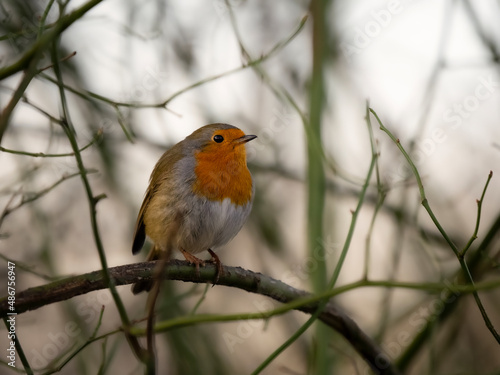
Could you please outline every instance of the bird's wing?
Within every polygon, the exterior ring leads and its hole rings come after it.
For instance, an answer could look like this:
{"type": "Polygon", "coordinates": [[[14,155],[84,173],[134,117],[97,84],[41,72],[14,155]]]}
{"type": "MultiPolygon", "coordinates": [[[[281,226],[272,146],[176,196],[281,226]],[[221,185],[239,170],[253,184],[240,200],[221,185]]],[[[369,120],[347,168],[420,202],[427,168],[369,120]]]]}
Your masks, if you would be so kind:
{"type": "Polygon", "coordinates": [[[135,229],[134,238],[132,248],[132,252],[135,256],[142,248],[144,244],[146,235],[145,230],[145,225],[143,219],[145,210],[151,198],[152,194],[151,189],[148,189],[138,215],[136,224],[135,229]]]}
{"type": "Polygon", "coordinates": [[[170,178],[175,164],[183,157],[182,148],[182,142],[180,142],[169,150],[165,152],[155,166],[151,175],[148,189],[138,215],[132,248],[132,253],[137,254],[142,248],[144,244],[146,236],[146,230],[144,222],[144,214],[152,199],[161,185],[170,178]]]}

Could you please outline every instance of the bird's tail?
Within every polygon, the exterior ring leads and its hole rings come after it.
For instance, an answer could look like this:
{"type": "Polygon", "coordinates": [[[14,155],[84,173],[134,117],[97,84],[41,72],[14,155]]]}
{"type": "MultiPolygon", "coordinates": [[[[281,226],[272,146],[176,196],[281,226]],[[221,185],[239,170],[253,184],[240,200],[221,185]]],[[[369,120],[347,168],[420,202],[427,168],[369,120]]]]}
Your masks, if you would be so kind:
{"type": "MultiPolygon", "coordinates": [[[[150,279],[148,280],[143,280],[133,284],[132,289],[132,293],[135,295],[140,293],[144,291],[149,292],[153,286],[154,280],[150,279]]],[[[157,260],[161,257],[161,251],[155,244],[149,253],[146,259],[146,261],[152,261],[157,260]]]]}

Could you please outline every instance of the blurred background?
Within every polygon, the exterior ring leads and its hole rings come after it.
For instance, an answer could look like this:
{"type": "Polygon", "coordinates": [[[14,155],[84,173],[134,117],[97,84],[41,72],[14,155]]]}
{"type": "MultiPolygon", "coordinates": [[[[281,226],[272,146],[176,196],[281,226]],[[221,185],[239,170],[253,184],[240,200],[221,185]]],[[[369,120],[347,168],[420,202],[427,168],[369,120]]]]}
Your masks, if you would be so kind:
{"type": "MultiPolygon", "coordinates": [[[[259,138],[247,145],[249,165],[257,185],[256,201],[249,221],[235,239],[218,252],[223,263],[260,272],[312,292],[311,279],[319,264],[308,240],[308,142],[303,117],[309,117],[312,62],[312,17],[299,27],[311,4],[304,1],[219,0],[203,1],[157,0],[101,1],[62,33],[58,47],[67,98],[67,104],[80,148],[89,145],[81,154],[95,195],[107,195],[98,205],[97,219],[110,267],[144,260],[146,251],[135,257],[130,252],[135,220],[154,164],[164,151],[204,124],[226,121],[259,138]]],[[[484,199],[478,236],[468,253],[472,275],[477,282],[498,281],[500,193],[500,78],[498,72],[500,36],[500,7],[497,1],[434,0],[336,1],[329,3],[325,34],[324,89],[321,136],[326,184],[322,234],[316,244],[325,251],[329,276],[338,261],[371,159],[370,136],[365,118],[367,101],[411,155],[421,175],[429,202],[439,221],[460,250],[475,232],[477,205],[490,171],[494,173],[484,199]]],[[[499,374],[498,344],[486,327],[472,295],[450,293],[449,282],[462,282],[459,262],[422,207],[414,177],[399,150],[372,118],[373,131],[379,154],[377,176],[373,176],[337,286],[363,279],[419,283],[443,283],[443,292],[383,287],[355,288],[334,299],[400,365],[404,374],[499,374]]],[[[61,117],[61,99],[49,52],[39,58],[37,68],[49,67],[35,75],[9,119],[1,144],[0,161],[0,248],[2,281],[7,272],[6,260],[17,262],[17,291],[62,277],[101,269],[91,229],[88,203],[74,157],[36,157],[11,151],[52,154],[71,153],[71,147],[57,120],[61,117]]],[[[308,319],[304,313],[292,312],[266,321],[248,321],[200,325],[157,335],[160,374],[249,374],[308,319]]],[[[118,328],[120,321],[109,291],[98,291],[17,316],[17,331],[29,362],[35,369],[51,369],[88,339],[97,324],[101,305],[105,306],[100,334],[118,328]]],[[[0,1],[0,76],[38,40],[40,35],[54,27],[63,8],[66,14],[86,3],[82,1],[0,1]]],[[[340,335],[324,327],[328,331],[327,342],[318,341],[312,328],[266,368],[264,374],[313,374],[316,345],[326,345],[330,373],[368,374],[367,366],[340,335]]],[[[114,335],[87,347],[61,369],[61,374],[138,373],[142,371],[122,335],[114,335]]],[[[256,312],[276,308],[279,303],[229,287],[210,287],[196,313],[256,312]]],[[[206,286],[168,281],[158,307],[161,320],[189,314],[202,297],[206,286]]],[[[117,287],[131,319],[143,319],[146,295],[133,296],[128,286],[117,287]]],[[[494,327],[500,328],[499,288],[479,292],[494,327]]],[[[5,109],[24,77],[18,72],[0,81],[0,108],[5,109]]],[[[0,343],[7,346],[6,331],[2,325],[0,343]]],[[[5,365],[0,373],[16,373],[5,365]]]]}

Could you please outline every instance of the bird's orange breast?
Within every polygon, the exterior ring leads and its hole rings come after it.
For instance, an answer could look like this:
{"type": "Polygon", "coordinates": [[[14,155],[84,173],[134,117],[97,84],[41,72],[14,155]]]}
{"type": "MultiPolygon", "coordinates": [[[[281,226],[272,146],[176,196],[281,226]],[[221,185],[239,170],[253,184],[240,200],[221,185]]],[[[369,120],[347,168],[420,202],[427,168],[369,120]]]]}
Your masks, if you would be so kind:
{"type": "Polygon", "coordinates": [[[196,178],[193,187],[193,192],[214,201],[222,201],[228,197],[234,205],[244,205],[251,201],[252,195],[252,178],[246,164],[246,154],[244,145],[234,146],[230,144],[226,146],[214,145],[213,148],[209,146],[205,149],[195,153],[196,164],[195,169],[195,174],[196,178]]]}

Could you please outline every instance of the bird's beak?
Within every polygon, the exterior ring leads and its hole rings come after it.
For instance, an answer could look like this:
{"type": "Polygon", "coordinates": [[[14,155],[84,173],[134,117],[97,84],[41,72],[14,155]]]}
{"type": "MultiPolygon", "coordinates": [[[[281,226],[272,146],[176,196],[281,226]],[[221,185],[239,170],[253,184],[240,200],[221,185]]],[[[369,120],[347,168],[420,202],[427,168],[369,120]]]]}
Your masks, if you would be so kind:
{"type": "Polygon", "coordinates": [[[241,137],[234,140],[237,144],[243,144],[248,142],[258,137],[255,135],[245,135],[241,137]]]}

